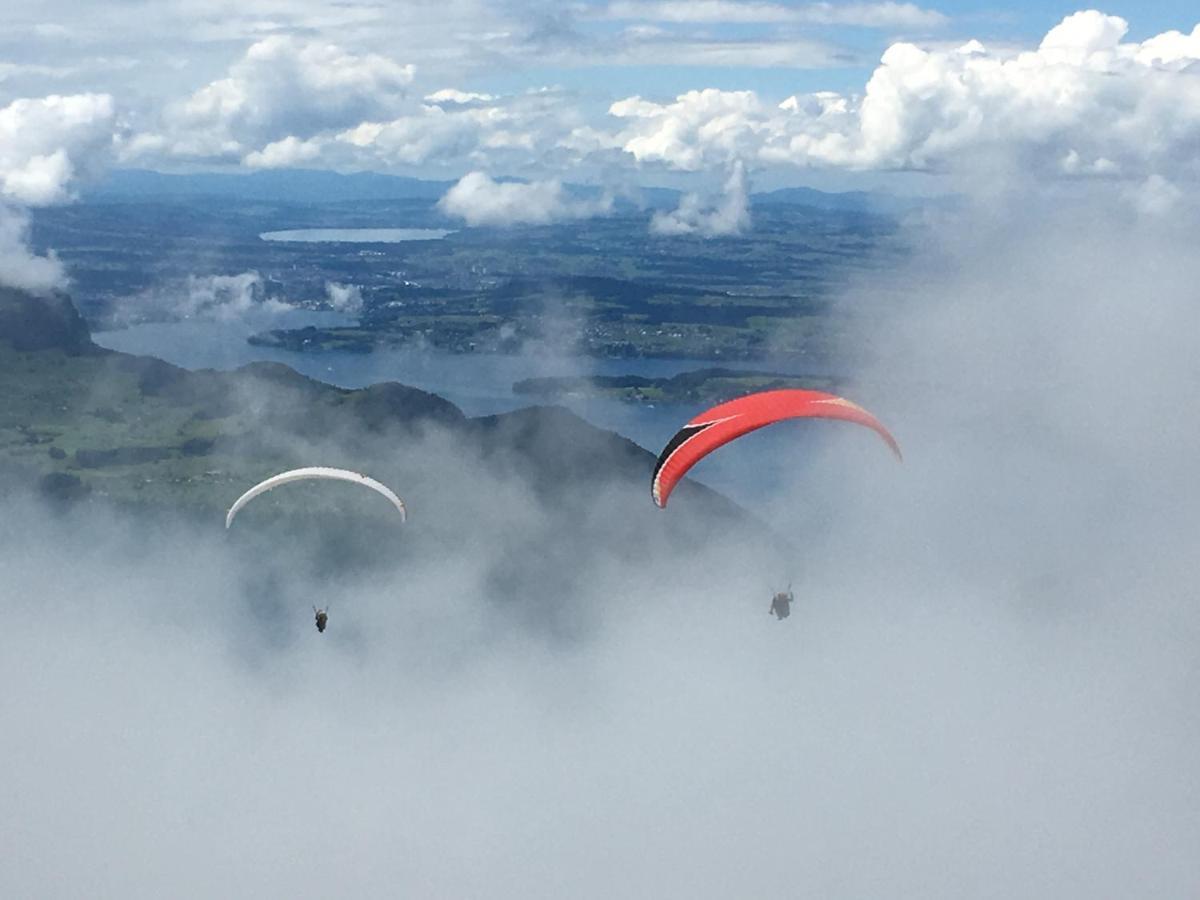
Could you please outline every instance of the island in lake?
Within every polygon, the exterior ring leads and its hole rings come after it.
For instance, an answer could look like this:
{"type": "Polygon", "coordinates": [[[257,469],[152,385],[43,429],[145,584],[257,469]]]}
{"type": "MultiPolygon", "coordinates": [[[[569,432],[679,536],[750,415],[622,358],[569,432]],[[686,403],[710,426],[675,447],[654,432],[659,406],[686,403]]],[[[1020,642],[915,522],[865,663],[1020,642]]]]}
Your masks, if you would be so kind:
{"type": "Polygon", "coordinates": [[[705,368],[668,377],[647,377],[635,375],[603,376],[565,376],[529,378],[513,383],[514,393],[535,398],[541,401],[552,401],[570,398],[602,398],[634,403],[674,403],[717,402],[759,391],[789,388],[835,391],[845,385],[845,380],[834,376],[798,375],[716,368],[705,368]]]}

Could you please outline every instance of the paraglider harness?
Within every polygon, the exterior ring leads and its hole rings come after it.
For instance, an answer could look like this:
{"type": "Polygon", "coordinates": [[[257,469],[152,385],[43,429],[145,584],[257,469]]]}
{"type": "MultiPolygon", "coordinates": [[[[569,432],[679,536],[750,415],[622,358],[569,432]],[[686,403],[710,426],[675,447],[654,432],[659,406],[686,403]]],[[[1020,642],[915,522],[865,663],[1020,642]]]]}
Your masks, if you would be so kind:
{"type": "Polygon", "coordinates": [[[772,599],[768,614],[774,614],[778,620],[782,620],[790,615],[790,605],[794,600],[791,588],[790,582],[786,592],[776,593],[772,599]]]}
{"type": "Polygon", "coordinates": [[[323,633],[326,627],[328,618],[327,609],[318,609],[313,605],[313,609],[315,616],[315,622],[318,632],[323,633]]]}

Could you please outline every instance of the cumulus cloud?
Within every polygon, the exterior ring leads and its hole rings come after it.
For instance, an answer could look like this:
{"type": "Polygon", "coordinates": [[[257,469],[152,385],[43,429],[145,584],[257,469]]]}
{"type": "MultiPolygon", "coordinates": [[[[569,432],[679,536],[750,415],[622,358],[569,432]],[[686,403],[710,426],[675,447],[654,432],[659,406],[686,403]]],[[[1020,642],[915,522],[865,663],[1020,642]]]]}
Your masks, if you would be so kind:
{"type": "Polygon", "coordinates": [[[112,98],[101,93],[16,100],[0,110],[0,196],[12,202],[30,205],[43,205],[69,199],[72,181],[77,177],[95,170],[107,162],[112,144],[115,121],[115,110],[112,98]]]}
{"type": "Polygon", "coordinates": [[[471,172],[458,181],[439,201],[438,206],[445,214],[464,219],[470,226],[487,225],[541,224],[605,214],[611,207],[611,198],[607,196],[593,201],[573,199],[557,179],[525,183],[503,183],[495,181],[483,172],[471,172]]]}
{"type": "Polygon", "coordinates": [[[301,140],[290,135],[282,140],[270,143],[261,149],[247,154],[241,162],[248,168],[261,169],[297,167],[318,160],[322,152],[322,143],[317,140],[301,140]]]}
{"type": "Polygon", "coordinates": [[[562,138],[584,120],[573,95],[555,89],[541,89],[488,98],[480,94],[469,103],[449,102],[444,98],[437,104],[425,104],[412,113],[389,122],[367,123],[338,137],[343,141],[353,144],[361,153],[389,164],[429,163],[452,168],[466,163],[475,167],[484,163],[513,170],[535,165],[555,166],[562,138]]]}
{"type": "Polygon", "coordinates": [[[475,92],[466,92],[456,89],[446,88],[425,96],[424,100],[429,103],[438,104],[463,104],[492,101],[496,99],[495,95],[475,92]]]}
{"type": "Polygon", "coordinates": [[[504,96],[439,91],[422,103],[406,104],[402,113],[388,119],[364,120],[342,130],[327,131],[304,140],[291,136],[245,156],[242,163],[259,169],[318,163],[338,168],[379,169],[430,166],[461,172],[464,165],[474,167],[485,163],[513,171],[536,166],[551,167],[578,155],[565,140],[583,119],[570,96],[555,90],[539,90],[504,96]]]}
{"type": "Polygon", "coordinates": [[[977,40],[953,49],[924,49],[912,43],[894,43],[884,54],[861,96],[828,92],[793,96],[775,108],[751,92],[695,91],[681,95],[672,103],[656,103],[635,96],[611,105],[610,114],[624,122],[613,138],[624,150],[639,162],[658,162],[677,169],[694,170],[740,158],[770,165],[823,166],[865,170],[986,171],[1000,167],[1038,177],[1093,174],[1143,179],[1155,173],[1167,178],[1200,176],[1200,163],[1193,150],[1200,137],[1200,85],[1189,66],[1200,60],[1200,36],[1169,32],[1138,43],[1122,43],[1129,27],[1123,19],[1089,10],[1066,17],[1034,50],[991,52],[977,40]]]}
{"type": "Polygon", "coordinates": [[[28,245],[29,222],[19,207],[44,205],[69,200],[75,181],[98,170],[109,160],[115,122],[113,98],[99,93],[15,100],[0,110],[0,284],[40,293],[66,287],[66,274],[55,255],[39,256],[28,245]]]}
{"type": "Polygon", "coordinates": [[[343,129],[367,120],[396,113],[403,106],[415,69],[379,54],[350,52],[337,45],[278,35],[255,42],[230,69],[226,77],[213,82],[165,110],[162,131],[139,134],[125,149],[129,157],[158,152],[173,156],[224,159],[253,155],[254,164],[263,165],[303,148],[305,140],[330,130],[343,129]]]}
{"type": "MultiPolygon", "coordinates": [[[[413,65],[436,81],[429,89],[455,84],[519,65],[527,56],[519,38],[528,19],[527,6],[478,0],[441,0],[435,3],[410,1],[394,9],[384,4],[354,0],[332,3],[309,0],[165,0],[156,4],[138,3],[136,16],[116,16],[103,7],[64,0],[46,0],[34,7],[5,3],[0,41],[0,59],[23,64],[66,63],[79,71],[64,84],[57,80],[48,86],[45,77],[22,79],[20,90],[27,96],[87,89],[107,91],[149,115],[169,99],[178,98],[223,77],[233,57],[255,42],[286,35],[323,44],[332,44],[359,53],[373,53],[413,65]],[[134,70],[101,70],[100,61],[120,57],[137,60],[134,70]]],[[[139,131],[154,129],[151,118],[138,126],[139,131]]]]}
{"type": "MultiPolygon", "coordinates": [[[[1200,25],[1189,33],[1171,31],[1130,43],[1125,20],[1091,10],[1065,17],[1035,48],[990,47],[973,40],[955,47],[899,42],[888,48],[861,93],[822,91],[769,101],[755,91],[693,90],[666,101],[635,95],[610,104],[608,121],[593,119],[575,96],[560,90],[509,95],[449,88],[408,96],[414,69],[383,56],[278,35],[259,41],[221,78],[169,108],[162,129],[142,131],[122,144],[125,158],[146,160],[174,156],[240,161],[251,169],[317,165],[341,168],[484,170],[538,175],[580,162],[608,167],[617,159],[687,171],[713,170],[743,159],[750,166],[965,173],[1004,169],[1035,178],[1121,178],[1137,184],[1155,174],[1175,183],[1200,177],[1200,165],[1191,149],[1200,137],[1200,89],[1192,72],[1200,54],[1200,25]]],[[[699,4],[613,4],[602,14],[647,20],[623,31],[549,43],[539,51],[543,64],[763,66],[848,64],[844,51],[789,34],[764,37],[749,32],[734,39],[678,31],[673,19],[755,20],[798,15],[813,21],[910,21],[913,27],[934,26],[936,16],[910,4],[785,5],[716,1],[699,4]]],[[[28,172],[29,181],[54,181],[59,163],[48,157],[28,172]]]]}
{"type": "Polygon", "coordinates": [[[1136,51],[1137,59],[1145,65],[1164,65],[1176,68],[1181,68],[1189,66],[1200,58],[1200,23],[1193,28],[1191,34],[1184,34],[1176,30],[1171,30],[1150,38],[1138,45],[1136,51]]]}
{"type": "Polygon", "coordinates": [[[736,161],[724,186],[721,198],[714,204],[709,204],[697,193],[688,193],[683,196],[677,209],[670,212],[658,212],[652,217],[650,228],[653,233],[665,235],[695,234],[706,237],[723,236],[738,234],[746,230],[750,225],[749,190],[744,164],[736,161]]]}
{"type": "Polygon", "coordinates": [[[752,91],[728,91],[705,89],[680,95],[674,103],[662,104],[636,97],[627,98],[610,105],[609,114],[630,123],[617,136],[617,144],[639,162],[662,162],[673,168],[695,171],[757,154],[773,128],[772,113],[752,91]]]}
{"type": "Polygon", "coordinates": [[[928,52],[910,44],[895,44],[885,53],[845,131],[798,135],[787,148],[801,158],[863,168],[903,168],[934,169],[1003,157],[1047,171],[1063,156],[1074,152],[1086,165],[1104,157],[1119,171],[1134,175],[1163,166],[1189,165],[1185,148],[1200,135],[1200,85],[1179,70],[1148,59],[1142,45],[1119,43],[1128,27],[1124,20],[1092,11],[1071,15],[1049,32],[1038,49],[1009,58],[993,55],[977,42],[951,52],[928,52]]]}
{"type": "Polygon", "coordinates": [[[327,142],[333,151],[340,145],[357,153],[360,159],[375,160],[385,165],[417,165],[436,158],[440,160],[461,160],[468,157],[478,149],[486,133],[507,117],[494,107],[445,110],[438,106],[429,106],[384,122],[364,122],[337,135],[334,142],[327,142]]]}

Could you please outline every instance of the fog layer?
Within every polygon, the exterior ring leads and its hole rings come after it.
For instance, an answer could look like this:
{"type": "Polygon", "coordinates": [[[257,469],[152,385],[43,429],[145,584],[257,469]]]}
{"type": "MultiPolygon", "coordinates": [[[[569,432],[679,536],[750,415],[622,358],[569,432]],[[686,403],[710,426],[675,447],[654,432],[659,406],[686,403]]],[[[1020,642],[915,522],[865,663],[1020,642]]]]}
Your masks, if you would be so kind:
{"type": "Polygon", "coordinates": [[[61,515],[14,498],[0,524],[0,600],[6,613],[0,741],[4,775],[0,822],[0,892],[7,896],[868,897],[1187,897],[1200,890],[1200,805],[1196,579],[1197,492],[1191,469],[1200,428],[1188,405],[1197,390],[1195,273],[1182,224],[1139,219],[1115,206],[964,210],[957,219],[911,225],[914,262],[846,292],[858,324],[849,339],[875,354],[859,397],[895,431],[907,457],[898,467],[871,434],[835,423],[798,443],[805,455],[756,474],[779,487],[755,512],[793,547],[784,561],[739,530],[685,546],[631,547],[641,516],[689,516],[687,503],[659,511],[623,490],[564,519],[516,476],[460,460],[457,478],[417,488],[405,553],[348,571],[320,572],[311,536],[272,544],[193,525],[143,527],[97,509],[61,515]],[[791,577],[798,597],[789,620],[768,617],[770,593],[791,577]],[[332,604],[329,631],[312,630],[310,604],[332,604]],[[562,578],[538,588],[519,576],[529,566],[562,578]]]}

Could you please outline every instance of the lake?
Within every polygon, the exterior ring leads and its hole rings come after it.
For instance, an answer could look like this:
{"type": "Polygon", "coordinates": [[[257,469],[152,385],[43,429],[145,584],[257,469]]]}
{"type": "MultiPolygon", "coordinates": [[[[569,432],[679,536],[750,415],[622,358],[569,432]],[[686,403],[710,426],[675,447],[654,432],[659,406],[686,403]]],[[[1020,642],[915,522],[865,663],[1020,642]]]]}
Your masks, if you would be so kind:
{"type": "MultiPolygon", "coordinates": [[[[256,361],[279,361],[312,378],[350,389],[385,381],[395,381],[437,394],[458,405],[469,416],[487,415],[532,405],[531,399],[514,395],[511,384],[523,378],[562,375],[636,375],[662,377],[713,366],[789,371],[765,361],[736,363],[706,360],[641,358],[625,359],[533,355],[456,354],[430,349],[383,348],[367,354],[336,351],[304,353],[251,345],[245,339],[269,328],[326,327],[355,323],[355,318],[337,313],[293,310],[282,313],[259,313],[234,321],[187,320],[167,323],[145,323],[114,331],[98,332],[93,337],[99,345],[126,353],[155,356],[188,369],[210,368],[228,370],[256,361]]],[[[771,490],[770,473],[795,464],[808,430],[794,424],[759,431],[742,440],[734,453],[715,454],[692,470],[707,484],[749,504],[771,490]]],[[[666,404],[649,406],[604,399],[566,401],[562,404],[593,424],[618,433],[657,453],[683,423],[701,410],[695,407],[666,404]]]]}

